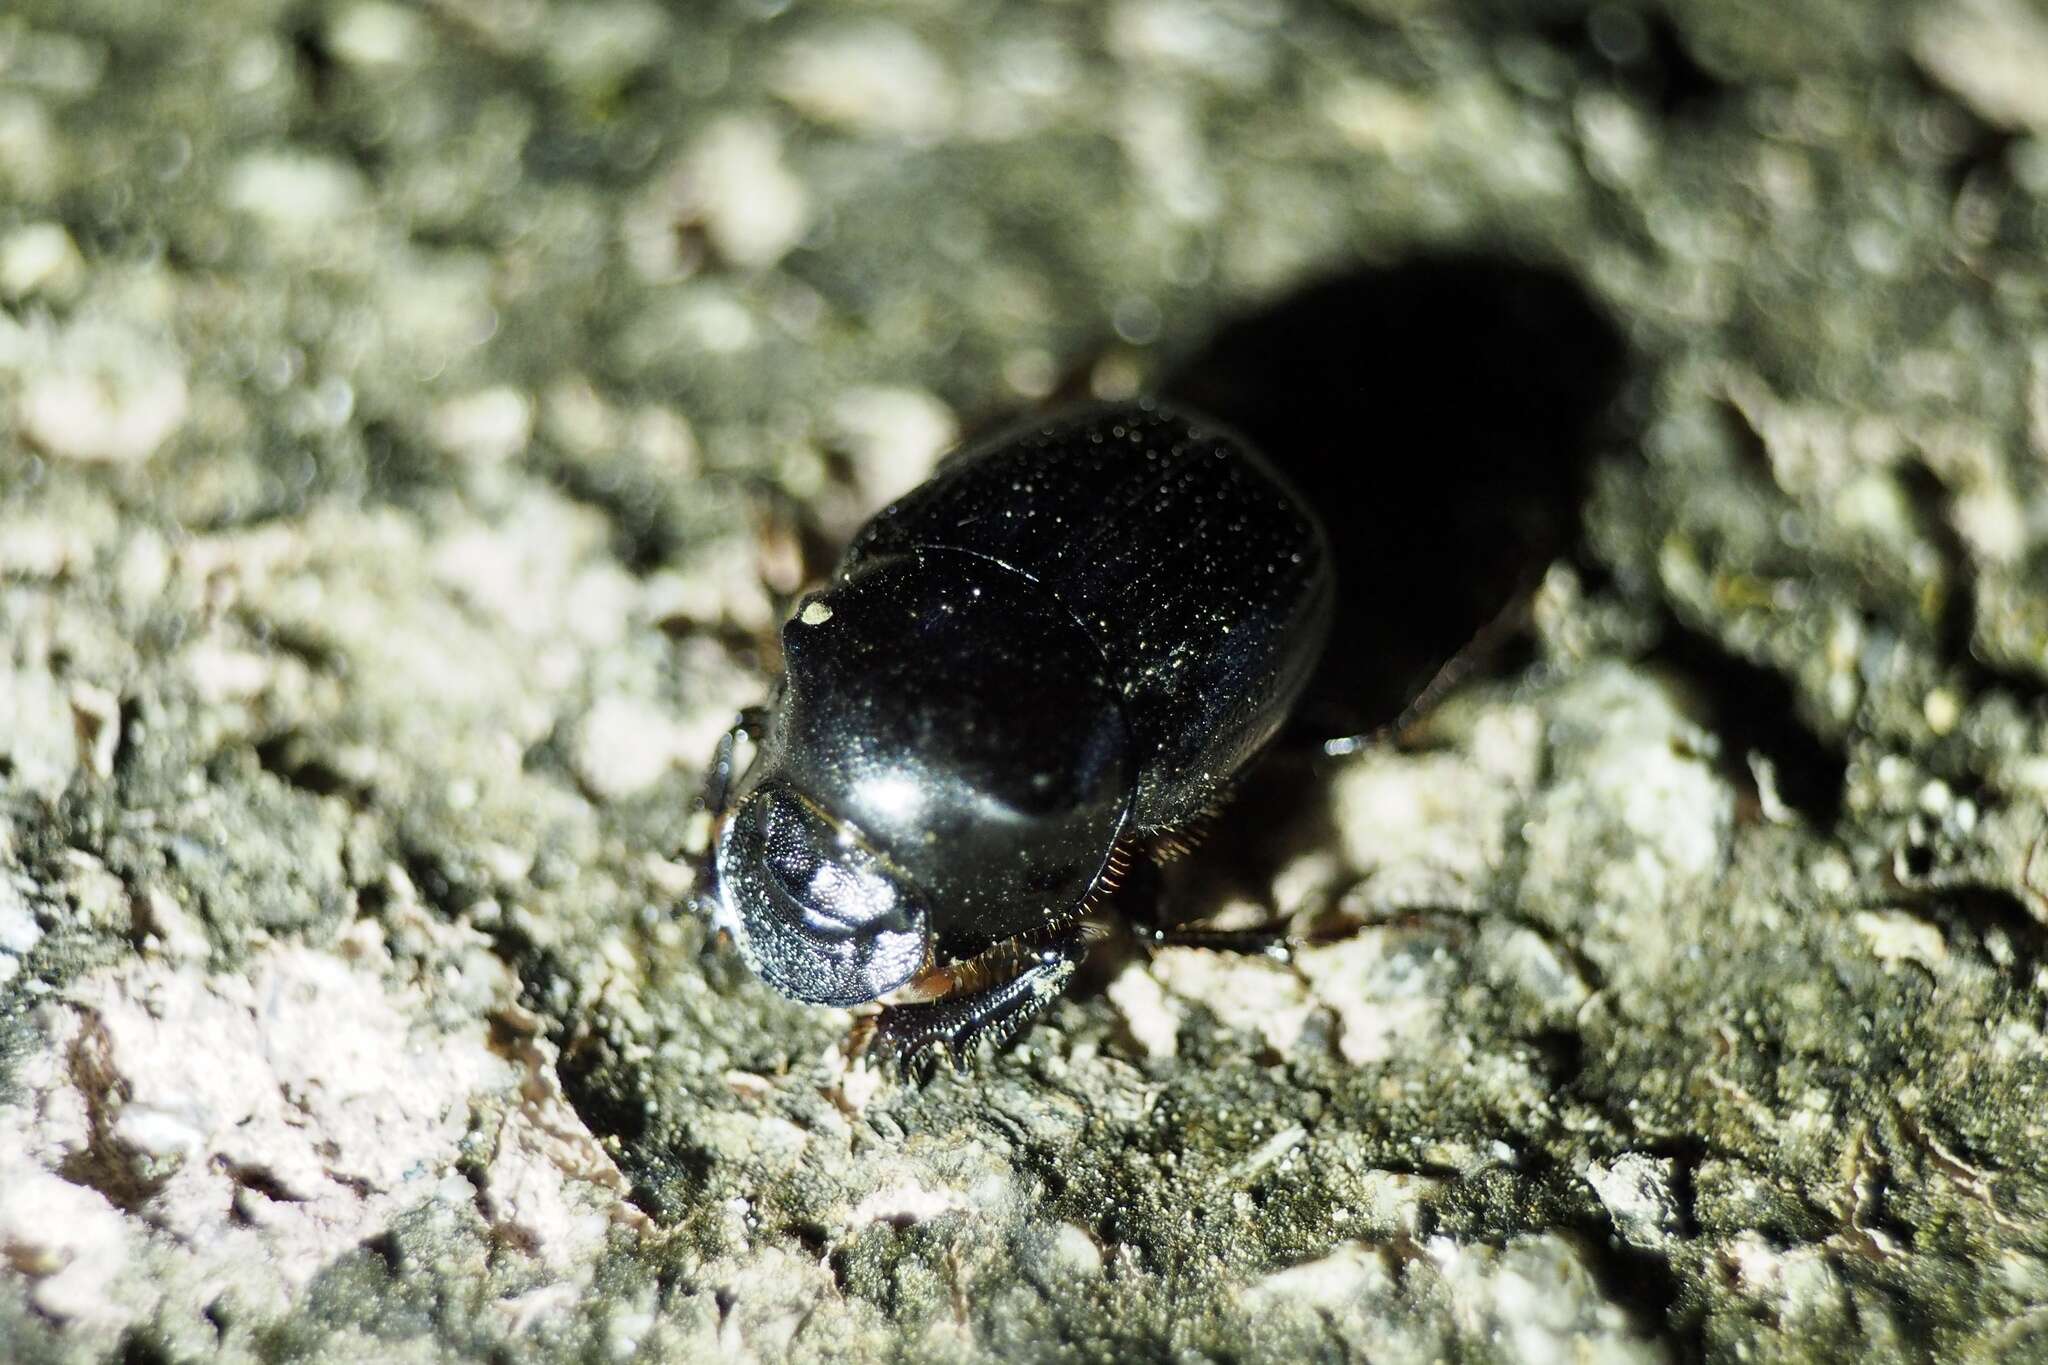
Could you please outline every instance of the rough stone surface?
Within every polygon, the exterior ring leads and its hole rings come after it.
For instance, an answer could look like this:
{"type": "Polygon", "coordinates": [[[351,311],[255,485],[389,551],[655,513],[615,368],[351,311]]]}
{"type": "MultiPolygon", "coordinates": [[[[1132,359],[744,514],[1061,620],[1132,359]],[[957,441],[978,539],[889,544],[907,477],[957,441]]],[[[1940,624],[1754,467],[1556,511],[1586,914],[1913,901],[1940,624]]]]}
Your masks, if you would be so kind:
{"type": "Polygon", "coordinates": [[[1099,5],[736,4],[16,0],[0,14],[0,1359],[497,1359],[2002,1360],[2048,1355],[2048,85],[2048,14],[2026,0],[1862,4],[1125,0],[1099,5]],[[1316,280],[1453,255],[1570,280],[1626,352],[1618,397],[1592,445],[1580,538],[1539,576],[1525,656],[1485,673],[1428,720],[1421,748],[1370,747],[1233,821],[1230,842],[1280,850],[1258,883],[1196,859],[1229,914],[1290,913],[1316,940],[1291,960],[1115,949],[1017,1046],[912,1089],[846,1061],[847,1013],[791,1005],[752,981],[688,911],[695,766],[771,665],[761,641],[825,544],[921,474],[952,436],[1056,394],[1151,387],[1218,328],[1316,280]]]}

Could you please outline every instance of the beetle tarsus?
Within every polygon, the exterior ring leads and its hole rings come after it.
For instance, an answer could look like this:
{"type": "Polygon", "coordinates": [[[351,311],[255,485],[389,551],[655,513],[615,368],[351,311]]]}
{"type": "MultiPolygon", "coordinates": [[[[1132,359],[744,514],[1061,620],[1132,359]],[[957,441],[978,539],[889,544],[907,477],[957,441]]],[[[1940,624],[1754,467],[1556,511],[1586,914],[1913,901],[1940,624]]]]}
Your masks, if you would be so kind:
{"type": "Polygon", "coordinates": [[[764,706],[756,705],[743,708],[720,739],[699,798],[699,808],[716,818],[727,813],[730,794],[736,776],[736,759],[739,742],[743,739],[753,743],[765,727],[769,710],[764,706]]]}
{"type": "Polygon", "coordinates": [[[1091,939],[1078,927],[1032,950],[1021,972],[979,992],[959,994],[928,1003],[884,1007],[874,1027],[873,1048],[879,1060],[893,1064],[904,1080],[926,1079],[942,1054],[957,1070],[983,1041],[998,1048],[1060,996],[1085,954],[1091,939]]]}

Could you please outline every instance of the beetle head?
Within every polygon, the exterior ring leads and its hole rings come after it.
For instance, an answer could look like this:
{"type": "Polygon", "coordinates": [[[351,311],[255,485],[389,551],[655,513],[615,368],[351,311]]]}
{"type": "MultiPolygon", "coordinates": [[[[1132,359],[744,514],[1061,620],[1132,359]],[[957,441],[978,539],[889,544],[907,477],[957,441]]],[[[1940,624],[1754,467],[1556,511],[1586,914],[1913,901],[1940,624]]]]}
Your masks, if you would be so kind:
{"type": "Polygon", "coordinates": [[[720,835],[716,858],[721,917],[732,929],[751,970],[787,996],[808,1003],[842,1006],[873,1000],[908,983],[927,963],[930,940],[927,914],[898,873],[845,826],[781,781],[762,784],[737,807],[720,835]]]}

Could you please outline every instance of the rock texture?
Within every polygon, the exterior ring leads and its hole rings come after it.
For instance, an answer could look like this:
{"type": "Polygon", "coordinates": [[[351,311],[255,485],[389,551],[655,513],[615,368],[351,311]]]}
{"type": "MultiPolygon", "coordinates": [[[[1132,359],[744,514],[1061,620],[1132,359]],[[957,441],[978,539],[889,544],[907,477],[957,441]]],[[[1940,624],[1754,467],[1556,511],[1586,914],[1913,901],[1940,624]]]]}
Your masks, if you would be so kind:
{"type": "MultiPolygon", "coordinates": [[[[1034,6],[761,3],[15,0],[0,17],[0,1355],[10,1360],[747,1359],[2003,1360],[2048,1356],[2048,102],[2048,14],[2025,0],[1852,4],[1138,0],[1034,6]],[[1325,435],[1393,480],[1485,443],[1573,463],[1573,531],[1538,564],[1524,652],[1501,658],[1397,746],[1286,772],[1184,875],[1212,909],[1291,916],[1317,940],[1290,961],[1109,948],[1082,989],[1010,1050],[911,1089],[846,1061],[847,1013],[793,1006],[751,981],[687,911],[696,767],[773,663],[760,645],[807,566],[965,431],[1061,394],[1168,387],[1215,340],[1333,279],[1404,306],[1310,338],[1369,402],[1325,435]],[[1590,425],[1530,420],[1509,391],[1580,394],[1590,425]]],[[[1480,544],[1446,543],[1440,585],[1389,570],[1350,589],[1374,607],[1450,604],[1480,544]]],[[[1386,508],[1326,502],[1338,532],[1386,508]]]]}

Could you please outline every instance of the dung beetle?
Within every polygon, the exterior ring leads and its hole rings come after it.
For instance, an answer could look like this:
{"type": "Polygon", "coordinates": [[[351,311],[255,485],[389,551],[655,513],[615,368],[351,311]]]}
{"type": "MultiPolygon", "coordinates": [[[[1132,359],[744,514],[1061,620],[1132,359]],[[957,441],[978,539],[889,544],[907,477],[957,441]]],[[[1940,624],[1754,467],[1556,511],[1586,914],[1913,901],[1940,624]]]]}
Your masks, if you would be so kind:
{"type": "Polygon", "coordinates": [[[703,896],[753,972],[792,999],[837,1007],[880,1002],[874,1045],[909,1071],[942,1045],[956,1062],[981,1038],[1006,1039],[1055,1000],[1106,926],[1109,896],[1138,859],[1170,857],[1280,729],[1313,672],[1328,637],[1335,590],[1326,535],[1314,512],[1246,442],[1196,415],[1145,401],[1070,410],[1016,428],[947,457],[929,480],[879,513],[856,534],[827,587],[804,597],[781,630],[785,670],[769,706],[722,739],[705,791],[714,831],[703,896]]]}

